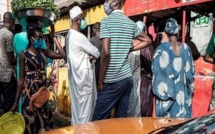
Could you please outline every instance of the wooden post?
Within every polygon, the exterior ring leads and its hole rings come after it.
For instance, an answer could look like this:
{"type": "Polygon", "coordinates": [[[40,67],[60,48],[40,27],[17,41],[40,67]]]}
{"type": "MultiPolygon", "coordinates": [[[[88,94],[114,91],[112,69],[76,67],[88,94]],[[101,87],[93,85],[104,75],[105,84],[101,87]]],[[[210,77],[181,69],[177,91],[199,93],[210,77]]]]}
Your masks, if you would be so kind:
{"type": "Polygon", "coordinates": [[[10,7],[9,9],[10,5],[10,0],[7,0],[7,11],[10,11],[10,7]]]}
{"type": "MultiPolygon", "coordinates": [[[[146,26],[147,19],[147,16],[143,16],[143,22],[146,26]]],[[[147,33],[147,26],[145,29],[145,33],[147,33]]]]}
{"type": "Polygon", "coordinates": [[[91,36],[91,29],[89,25],[88,27],[88,31],[87,36],[89,40],[91,36]]]}
{"type": "Polygon", "coordinates": [[[186,30],[185,32],[186,26],[186,10],[183,10],[182,24],[182,42],[186,42],[185,41],[186,32],[185,34],[186,30]]]}
{"type": "Polygon", "coordinates": [[[143,16],[143,21],[146,25],[147,20],[147,16],[143,16]]]}

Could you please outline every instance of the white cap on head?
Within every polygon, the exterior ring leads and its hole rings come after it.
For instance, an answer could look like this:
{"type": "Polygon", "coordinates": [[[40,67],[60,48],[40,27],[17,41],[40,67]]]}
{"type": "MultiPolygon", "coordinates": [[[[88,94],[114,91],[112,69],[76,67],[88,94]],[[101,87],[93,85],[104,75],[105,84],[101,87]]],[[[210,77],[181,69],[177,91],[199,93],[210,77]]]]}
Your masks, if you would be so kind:
{"type": "Polygon", "coordinates": [[[146,26],[145,25],[142,21],[137,21],[136,23],[138,27],[142,30],[145,29],[146,26]]]}
{"type": "Polygon", "coordinates": [[[82,13],[83,13],[83,12],[79,6],[77,6],[73,7],[69,12],[70,16],[71,21],[72,20],[82,13]]]}

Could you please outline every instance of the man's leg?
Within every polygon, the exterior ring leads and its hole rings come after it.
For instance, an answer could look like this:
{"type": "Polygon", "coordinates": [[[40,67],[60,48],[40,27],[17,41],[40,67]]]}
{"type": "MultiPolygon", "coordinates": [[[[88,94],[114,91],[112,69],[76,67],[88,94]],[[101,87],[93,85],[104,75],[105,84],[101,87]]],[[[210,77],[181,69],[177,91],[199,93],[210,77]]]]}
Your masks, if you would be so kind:
{"type": "Polygon", "coordinates": [[[121,93],[119,83],[121,82],[118,82],[114,83],[104,84],[103,91],[99,92],[98,91],[98,95],[94,112],[92,121],[98,120],[111,118],[110,117],[110,115],[111,111],[115,105],[116,103],[119,99],[121,95],[121,93]]]}
{"type": "Polygon", "coordinates": [[[115,108],[115,116],[116,118],[121,117],[127,117],[127,113],[129,101],[130,96],[132,88],[133,88],[133,81],[132,77],[130,77],[126,79],[122,81],[121,81],[120,85],[122,94],[118,101],[118,102],[115,108]]]}
{"type": "Polygon", "coordinates": [[[4,113],[8,112],[13,105],[15,100],[16,90],[16,84],[17,86],[16,80],[12,74],[12,76],[10,82],[6,83],[5,82],[2,86],[4,91],[3,90],[4,105],[4,113]]]}

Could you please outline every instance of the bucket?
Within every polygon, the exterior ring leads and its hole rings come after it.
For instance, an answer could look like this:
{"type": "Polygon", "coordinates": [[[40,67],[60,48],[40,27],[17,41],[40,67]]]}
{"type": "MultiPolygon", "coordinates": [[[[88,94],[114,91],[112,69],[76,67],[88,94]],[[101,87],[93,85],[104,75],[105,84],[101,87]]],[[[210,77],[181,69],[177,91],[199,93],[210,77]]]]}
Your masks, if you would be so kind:
{"type": "Polygon", "coordinates": [[[23,116],[18,113],[7,112],[6,114],[5,112],[5,114],[1,116],[0,121],[0,134],[23,134],[25,129],[25,122],[23,116]]]}

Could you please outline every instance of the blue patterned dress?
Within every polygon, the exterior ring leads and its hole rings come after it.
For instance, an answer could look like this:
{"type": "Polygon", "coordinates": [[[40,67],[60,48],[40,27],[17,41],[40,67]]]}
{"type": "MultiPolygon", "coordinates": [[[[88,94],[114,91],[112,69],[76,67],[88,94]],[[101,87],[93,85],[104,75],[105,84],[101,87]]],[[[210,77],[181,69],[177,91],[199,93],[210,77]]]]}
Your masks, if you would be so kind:
{"type": "Polygon", "coordinates": [[[44,54],[41,50],[36,54],[35,54],[29,50],[24,50],[24,54],[26,58],[25,63],[25,80],[23,88],[24,88],[22,94],[22,110],[23,116],[25,120],[26,125],[25,134],[37,134],[40,130],[44,129],[49,130],[54,127],[53,126],[52,114],[51,112],[47,110],[47,106],[45,104],[43,107],[39,108],[34,107],[33,111],[29,111],[27,108],[29,105],[30,99],[33,94],[37,92],[40,87],[45,86],[46,86],[46,76],[44,70],[45,70],[46,62],[46,58],[44,54]]]}
{"type": "Polygon", "coordinates": [[[188,47],[185,43],[181,45],[181,49],[180,55],[176,55],[173,51],[170,42],[165,42],[167,43],[162,43],[156,50],[154,55],[152,64],[153,78],[152,87],[153,85],[153,91],[156,97],[156,116],[159,117],[173,117],[188,118],[192,117],[192,97],[193,91],[194,71],[194,64],[189,46],[188,47]]]}

